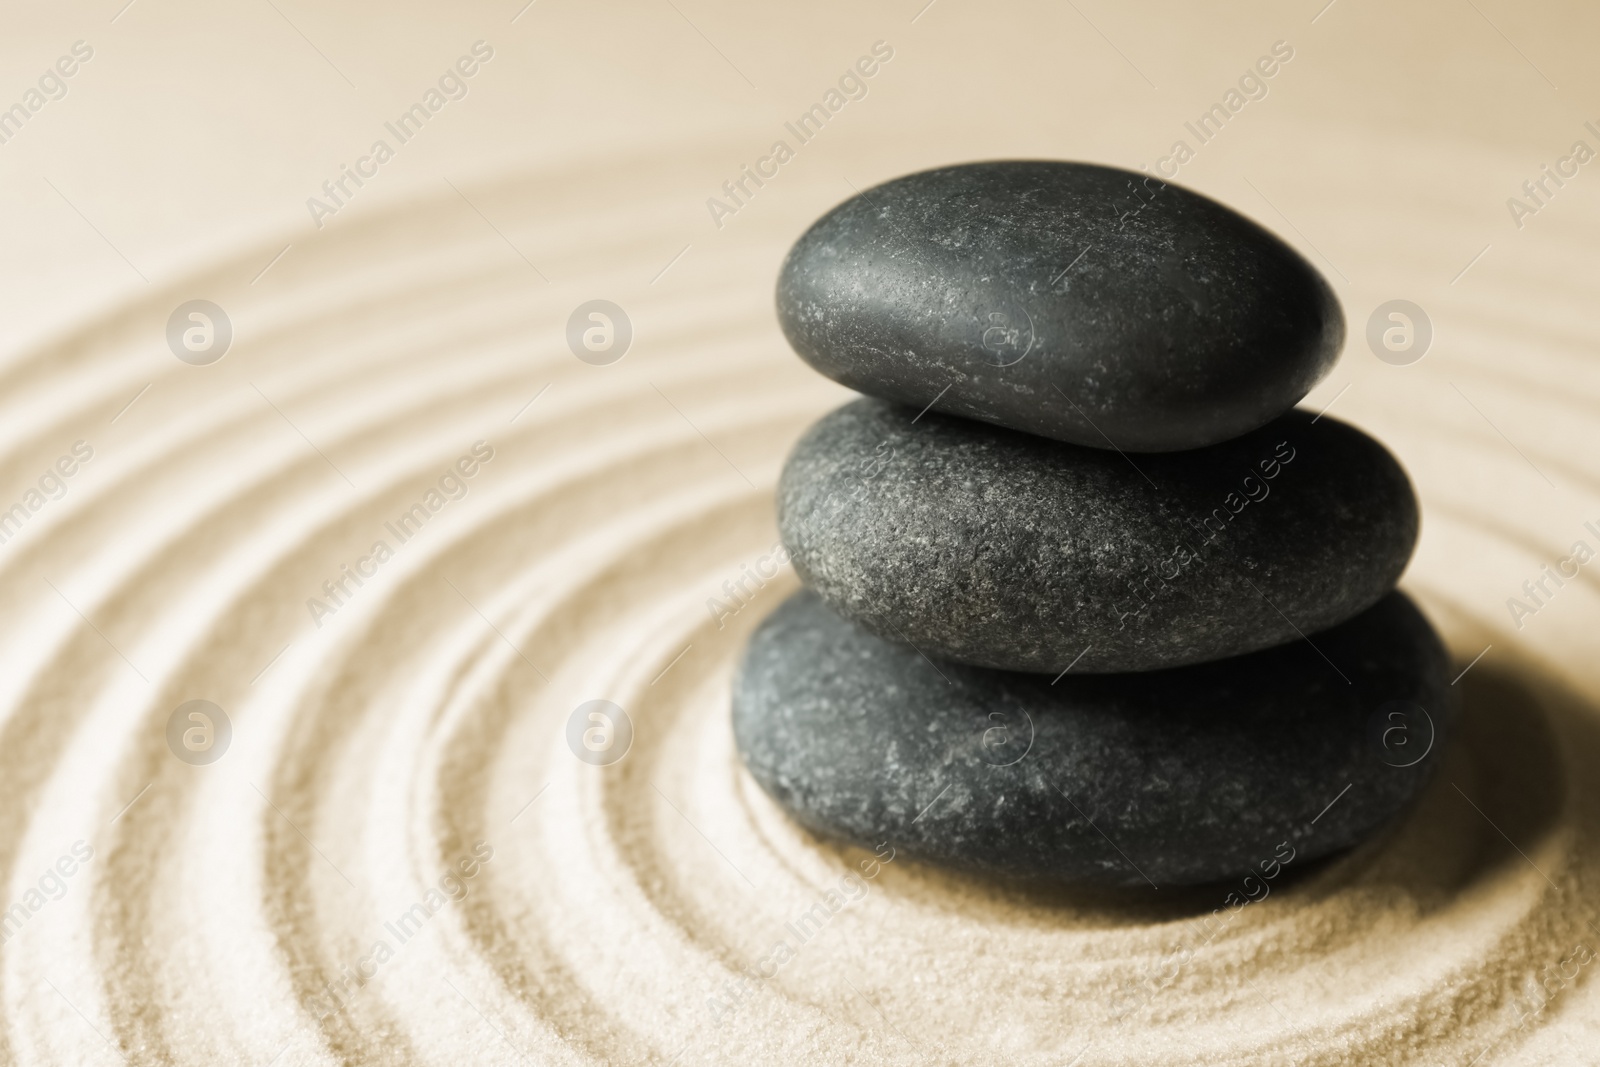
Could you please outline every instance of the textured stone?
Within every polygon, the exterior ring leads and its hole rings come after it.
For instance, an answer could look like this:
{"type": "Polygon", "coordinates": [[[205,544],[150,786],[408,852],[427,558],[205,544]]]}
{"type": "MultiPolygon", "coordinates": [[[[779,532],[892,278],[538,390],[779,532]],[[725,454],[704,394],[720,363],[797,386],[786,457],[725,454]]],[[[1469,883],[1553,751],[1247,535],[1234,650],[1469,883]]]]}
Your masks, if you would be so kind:
{"type": "Polygon", "coordinates": [[[1287,845],[1301,863],[1360,842],[1406,806],[1427,780],[1455,723],[1445,653],[1428,623],[1404,595],[1395,592],[1357,618],[1306,641],[1222,662],[1144,674],[1046,677],[937,662],[861,630],[803,590],[782,604],[753,634],[734,683],[733,725],[740,754],[759,784],[803,825],[824,836],[870,847],[883,843],[930,862],[1019,880],[1118,886],[1200,884],[1262,870],[1287,845]]]}
{"type": "Polygon", "coordinates": [[[968,164],[909,175],[861,193],[833,209],[800,238],[783,264],[777,290],[779,322],[794,348],[821,373],[868,395],[965,416],[1088,446],[1137,452],[1179,450],[1212,444],[1250,431],[1287,411],[1329,371],[1343,343],[1344,323],[1336,298],[1315,269],[1272,233],[1215,201],[1140,173],[1078,163],[1017,161],[968,164]]]}
{"type": "Polygon", "coordinates": [[[825,416],[803,436],[789,457],[778,487],[779,528],[800,578],[843,615],[932,655],[1008,670],[1110,672],[1181,666],[1270,647],[1334,625],[1373,604],[1393,586],[1409,559],[1418,531],[1418,508],[1406,474],[1379,442],[1331,418],[1293,412],[1256,431],[1208,449],[1132,457],[1051,440],[863,398],[825,416]]]}

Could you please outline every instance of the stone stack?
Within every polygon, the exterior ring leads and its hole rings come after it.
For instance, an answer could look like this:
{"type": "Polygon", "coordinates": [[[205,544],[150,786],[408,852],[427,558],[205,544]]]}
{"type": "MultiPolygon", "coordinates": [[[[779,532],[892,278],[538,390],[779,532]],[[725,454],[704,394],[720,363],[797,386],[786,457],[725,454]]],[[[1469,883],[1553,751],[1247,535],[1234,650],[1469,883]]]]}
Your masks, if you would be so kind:
{"type": "Polygon", "coordinates": [[[740,754],[758,782],[805,827],[868,848],[884,843],[932,863],[1024,881],[1117,886],[1203,884],[1329,854],[1369,837],[1419,793],[1453,724],[1446,654],[1430,625],[1395,585],[1416,544],[1419,509],[1405,472],[1379,442],[1334,419],[1292,409],[1335,362],[1345,334],[1339,304],[1318,271],[1272,234],[1215,201],[1136,173],[1066,162],[995,162],[918,173],[862,193],[828,213],[800,239],[783,265],[777,293],[781,324],[796,351],[822,373],[867,395],[822,418],[796,445],[778,485],[779,529],[805,588],[780,606],[753,634],[734,683],[733,719],[740,754]]]}

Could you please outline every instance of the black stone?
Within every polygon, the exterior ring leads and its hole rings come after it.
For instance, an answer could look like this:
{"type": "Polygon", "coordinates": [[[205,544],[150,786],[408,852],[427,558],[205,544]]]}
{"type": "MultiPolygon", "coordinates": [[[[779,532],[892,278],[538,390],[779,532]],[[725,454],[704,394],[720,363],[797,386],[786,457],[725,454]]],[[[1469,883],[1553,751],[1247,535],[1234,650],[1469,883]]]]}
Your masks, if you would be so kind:
{"type": "Polygon", "coordinates": [[[1455,723],[1445,652],[1428,623],[1405,596],[1395,592],[1357,618],[1306,641],[1222,662],[1145,674],[1049,678],[931,661],[909,648],[879,639],[836,615],[811,593],[802,590],[779,607],[753,634],[733,686],[733,728],[742,759],[761,786],[800,823],[818,834],[871,848],[884,844],[931,863],[1023,881],[1118,886],[1203,884],[1255,871],[1258,882],[1287,847],[1299,864],[1361,842],[1403,809],[1425,784],[1455,723]]]}
{"type": "Polygon", "coordinates": [[[1295,411],[1250,434],[1206,449],[1132,457],[1055,441],[863,398],[827,415],[804,435],[788,459],[778,486],[779,528],[799,576],[839,612],[883,636],[937,655],[994,668],[1059,673],[1137,671],[1202,662],[1292,641],[1352,617],[1391,590],[1410,557],[1418,531],[1418,507],[1405,472],[1380,444],[1349,425],[1295,411]]]}
{"type": "Polygon", "coordinates": [[[1156,452],[1202,447],[1248,432],[1289,410],[1329,371],[1344,341],[1344,323],[1336,298],[1317,271],[1278,237],[1220,203],[1144,174],[1081,163],[1014,161],[952,166],[903,177],[861,193],[833,209],[800,238],[783,264],[776,293],[780,324],[792,345],[818,372],[869,395],[969,417],[1090,447],[1156,452]]]}

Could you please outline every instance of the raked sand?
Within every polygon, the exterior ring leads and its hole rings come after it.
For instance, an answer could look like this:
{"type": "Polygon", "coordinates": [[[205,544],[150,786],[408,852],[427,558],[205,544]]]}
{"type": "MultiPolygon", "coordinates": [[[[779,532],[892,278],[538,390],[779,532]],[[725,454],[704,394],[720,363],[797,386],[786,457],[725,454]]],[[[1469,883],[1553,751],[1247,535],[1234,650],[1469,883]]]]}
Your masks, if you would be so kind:
{"type": "MultiPolygon", "coordinates": [[[[1519,631],[1505,603],[1581,540],[1600,549],[1600,378],[1592,304],[1598,215],[1587,188],[1521,231],[1464,190],[1394,183],[1382,164],[1415,144],[1350,122],[1261,122],[1252,179],[1288,217],[1221,168],[1193,179],[1295,241],[1338,285],[1351,325],[1346,358],[1310,399],[1387,441],[1410,470],[1425,509],[1423,541],[1404,581],[1451,643],[1461,677],[1466,726],[1422,803],[1377,841],[1324,865],[1290,864],[1266,897],[1232,908],[1229,887],[1122,902],[1022,895],[813,839],[786,820],[741,771],[729,736],[728,677],[745,634],[795,583],[773,567],[772,481],[800,430],[847,396],[785,351],[769,301],[778,259],[806,220],[858,184],[943,158],[1006,152],[1074,155],[1081,138],[1030,133],[1035,114],[994,107],[1000,126],[971,145],[934,120],[895,134],[929,150],[890,149],[869,120],[803,159],[718,231],[700,201],[769,138],[702,130],[665,147],[631,144],[385,190],[324,227],[231,237],[183,268],[103,298],[88,291],[66,324],[7,349],[0,370],[0,505],[27,512],[0,551],[0,871],[8,935],[0,949],[0,1061],[22,1064],[889,1063],[1100,1064],[1524,1064],[1593,1062],[1600,1042],[1600,686],[1598,562],[1546,594],[1519,631]],[[1362,337],[1370,308],[1394,295],[1424,302],[1439,332],[1428,358],[1404,368],[1375,360],[1362,337]],[[200,295],[231,309],[235,348],[208,368],[179,363],[162,337],[172,307],[200,295]],[[595,296],[623,303],[636,335],[623,361],[600,367],[573,358],[562,333],[572,307],[595,296]],[[573,709],[598,698],[626,709],[633,746],[612,766],[581,763],[565,741],[573,709]],[[175,759],[166,737],[172,710],[196,698],[224,708],[233,732],[224,756],[206,767],[175,759]],[[1486,243],[1496,247],[1452,286],[1449,278],[1486,243]],[[71,476],[45,477],[81,441],[71,476]]],[[[1507,175],[1538,171],[1526,151],[1473,144],[1460,153],[1507,175]]]]}

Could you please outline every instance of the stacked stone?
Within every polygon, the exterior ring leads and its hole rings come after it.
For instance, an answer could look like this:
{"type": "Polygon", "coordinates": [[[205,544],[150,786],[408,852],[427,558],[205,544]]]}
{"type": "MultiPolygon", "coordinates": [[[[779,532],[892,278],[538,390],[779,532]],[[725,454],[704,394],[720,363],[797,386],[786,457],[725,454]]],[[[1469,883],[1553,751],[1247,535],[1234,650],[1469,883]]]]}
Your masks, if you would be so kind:
{"type": "Polygon", "coordinates": [[[822,418],[797,444],[779,481],[779,529],[804,586],[752,635],[734,685],[733,719],[739,751],[758,783],[803,825],[826,836],[1012,880],[1111,886],[1203,884],[1330,854],[1368,839],[1419,793],[1453,723],[1446,654],[1430,625],[1395,585],[1415,546],[1419,509],[1405,472],[1379,442],[1332,418],[1291,409],[1333,365],[1345,335],[1339,304],[1318,271],[1272,234],[1215,201],[1132,172],[1064,162],[1000,162],[944,168],[895,180],[842,203],[801,237],[781,269],[777,307],[788,340],[820,372],[867,395],[822,418]]]}

